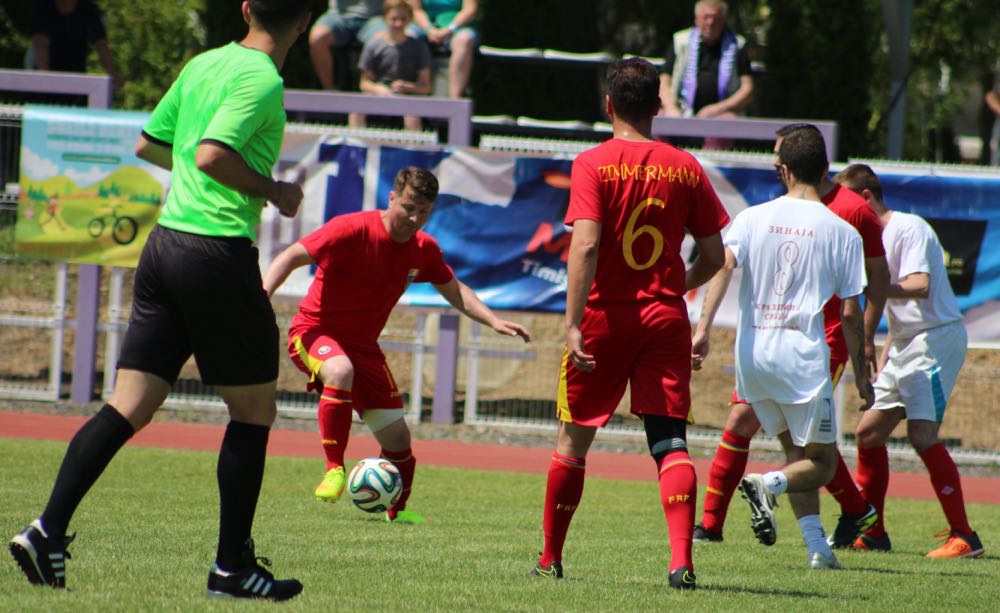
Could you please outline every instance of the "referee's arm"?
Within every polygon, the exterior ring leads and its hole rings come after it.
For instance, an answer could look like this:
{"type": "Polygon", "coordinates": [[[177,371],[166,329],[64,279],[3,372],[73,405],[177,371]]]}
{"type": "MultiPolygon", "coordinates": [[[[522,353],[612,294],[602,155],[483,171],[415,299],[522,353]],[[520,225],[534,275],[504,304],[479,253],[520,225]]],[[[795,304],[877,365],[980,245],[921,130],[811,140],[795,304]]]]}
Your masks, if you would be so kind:
{"type": "Polygon", "coordinates": [[[161,168],[168,170],[172,170],[172,145],[168,143],[152,138],[144,132],[138,138],[135,148],[135,155],[139,158],[161,168]]]}

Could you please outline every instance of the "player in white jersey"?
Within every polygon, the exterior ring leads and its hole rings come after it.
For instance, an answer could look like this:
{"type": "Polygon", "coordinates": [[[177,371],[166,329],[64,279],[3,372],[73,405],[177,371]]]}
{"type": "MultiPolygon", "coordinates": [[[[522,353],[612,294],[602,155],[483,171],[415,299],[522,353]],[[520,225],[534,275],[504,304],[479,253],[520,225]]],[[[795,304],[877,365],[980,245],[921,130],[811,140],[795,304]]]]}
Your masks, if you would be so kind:
{"type": "Polygon", "coordinates": [[[883,225],[883,238],[890,274],[890,283],[886,305],[889,331],[880,359],[873,407],[861,417],[856,430],[858,449],[858,483],[869,503],[877,507],[880,522],[857,538],[855,549],[890,551],[892,546],[885,530],[883,510],[889,475],[889,462],[885,442],[902,419],[906,419],[908,439],[923,461],[949,524],[945,544],[928,553],[928,557],[980,557],[984,551],[981,541],[968,523],[958,470],[948,451],[938,438],[940,423],[966,353],[967,337],[959,308],[948,279],[942,247],[932,228],[920,216],[889,210],[884,203],[880,182],[870,167],[855,163],[839,173],[834,180],[864,197],[883,225]]]}
{"type": "Polygon", "coordinates": [[[819,489],[831,479],[836,469],[837,422],[834,416],[829,368],[830,353],[825,341],[823,307],[833,294],[841,298],[844,331],[861,398],[870,403],[865,366],[862,311],[858,299],[866,284],[861,237],[852,226],[827,209],[816,190],[828,167],[823,140],[815,131],[805,130],[786,135],[779,148],[779,167],[789,194],[773,201],[748,208],[735,218],[725,240],[727,266],[711,281],[694,340],[695,347],[706,337],[735,267],[742,267],[736,349],[737,393],[751,404],[766,433],[780,438],[788,463],[782,470],[745,476],[738,487],[751,506],[752,528],[762,544],[773,545],[777,534],[773,510],[777,495],[787,492],[808,549],[810,569],[841,568],[824,536],[819,514],[819,489]]]}

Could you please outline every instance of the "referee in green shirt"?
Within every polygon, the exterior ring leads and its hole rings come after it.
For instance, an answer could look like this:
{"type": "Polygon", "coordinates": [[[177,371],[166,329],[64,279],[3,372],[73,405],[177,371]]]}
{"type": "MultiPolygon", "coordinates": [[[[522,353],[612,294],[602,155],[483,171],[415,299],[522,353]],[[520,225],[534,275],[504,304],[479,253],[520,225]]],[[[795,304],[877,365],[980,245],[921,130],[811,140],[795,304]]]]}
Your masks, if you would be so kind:
{"type": "Polygon", "coordinates": [[[172,172],[171,189],[136,269],[132,312],[119,363],[113,398],[76,433],[68,448],[49,501],[42,515],[11,540],[10,550],[31,583],[65,588],[66,531],[71,517],[83,497],[124,443],[150,420],[166,398],[184,363],[194,354],[203,382],[217,387],[231,414],[219,455],[217,474],[220,493],[220,527],[217,555],[208,575],[208,597],[285,600],[298,594],[303,586],[295,579],[278,580],[258,562],[250,535],[264,469],[268,432],[276,414],[275,395],[278,370],[278,332],[270,302],[262,286],[257,251],[253,243],[262,208],[268,200],[285,216],[295,216],[303,196],[300,186],[271,179],[271,170],[278,157],[284,130],[283,84],[279,71],[293,42],[310,25],[309,0],[251,0],[242,2],[242,14],[250,29],[244,40],[200,54],[188,63],[155,109],[136,146],[137,156],[172,172]]]}

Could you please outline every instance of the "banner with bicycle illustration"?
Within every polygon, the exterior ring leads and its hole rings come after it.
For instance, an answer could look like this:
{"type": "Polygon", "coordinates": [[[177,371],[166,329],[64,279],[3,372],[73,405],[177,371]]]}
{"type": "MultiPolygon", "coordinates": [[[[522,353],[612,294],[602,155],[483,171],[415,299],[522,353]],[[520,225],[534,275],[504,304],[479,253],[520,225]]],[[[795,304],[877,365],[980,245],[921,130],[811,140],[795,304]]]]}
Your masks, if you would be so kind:
{"type": "Polygon", "coordinates": [[[132,267],[136,265],[142,247],[157,218],[170,174],[137,158],[134,154],[135,141],[148,118],[148,113],[39,106],[27,106],[23,116],[20,189],[14,247],[18,253],[68,262],[132,267]]]}

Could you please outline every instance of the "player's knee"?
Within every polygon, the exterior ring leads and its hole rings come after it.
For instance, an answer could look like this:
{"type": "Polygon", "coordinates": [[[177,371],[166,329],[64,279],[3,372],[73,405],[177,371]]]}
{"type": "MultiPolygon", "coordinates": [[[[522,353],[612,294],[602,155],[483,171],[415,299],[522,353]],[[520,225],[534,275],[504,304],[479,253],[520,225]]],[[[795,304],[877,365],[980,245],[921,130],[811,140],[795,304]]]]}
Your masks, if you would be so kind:
{"type": "Polygon", "coordinates": [[[750,405],[742,403],[735,403],[732,408],[725,424],[725,429],[742,437],[751,438],[756,434],[760,427],[760,424],[750,405]]]}
{"type": "Polygon", "coordinates": [[[933,422],[922,420],[912,420],[907,423],[907,434],[909,442],[918,453],[922,453],[940,441],[937,434],[937,424],[933,422]]]}
{"type": "Polygon", "coordinates": [[[684,419],[652,415],[644,415],[643,422],[650,454],[658,463],[664,457],[671,453],[679,451],[687,451],[686,432],[687,423],[684,419]]]}
{"type": "Polygon", "coordinates": [[[871,426],[867,426],[863,424],[859,424],[855,433],[858,448],[868,448],[881,446],[885,441],[877,428],[871,426]]]}
{"type": "Polygon", "coordinates": [[[339,356],[326,360],[320,368],[319,375],[324,384],[328,386],[332,386],[344,389],[351,389],[353,382],[354,371],[353,364],[344,356],[339,356]]]}

